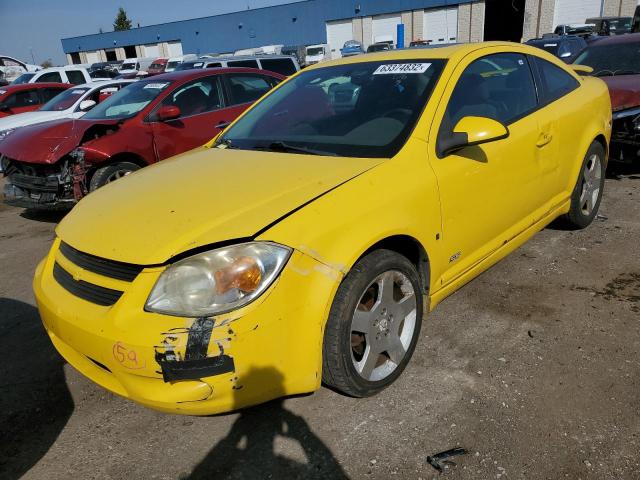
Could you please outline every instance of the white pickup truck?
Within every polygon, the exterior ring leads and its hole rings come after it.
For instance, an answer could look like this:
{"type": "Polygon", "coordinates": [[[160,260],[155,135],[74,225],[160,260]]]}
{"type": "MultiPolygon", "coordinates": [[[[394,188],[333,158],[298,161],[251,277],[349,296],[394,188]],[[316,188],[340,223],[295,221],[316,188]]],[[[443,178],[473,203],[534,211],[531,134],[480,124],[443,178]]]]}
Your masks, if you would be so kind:
{"type": "Polygon", "coordinates": [[[70,65],[62,67],[53,67],[39,70],[35,72],[30,72],[24,73],[14,80],[12,84],[21,84],[41,82],[47,82],[66,83],[78,85],[92,82],[99,79],[91,78],[86,68],[70,65]]]}

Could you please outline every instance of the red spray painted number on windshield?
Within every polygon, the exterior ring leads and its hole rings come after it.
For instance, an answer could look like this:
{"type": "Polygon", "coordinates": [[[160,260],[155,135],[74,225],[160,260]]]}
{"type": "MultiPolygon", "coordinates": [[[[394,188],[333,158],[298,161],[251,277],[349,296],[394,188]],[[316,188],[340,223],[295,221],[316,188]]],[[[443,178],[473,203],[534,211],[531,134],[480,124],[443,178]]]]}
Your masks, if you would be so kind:
{"type": "Polygon", "coordinates": [[[113,355],[115,360],[124,367],[128,369],[143,369],[146,365],[146,361],[143,359],[139,359],[137,352],[133,349],[127,346],[121,342],[116,342],[113,346],[113,355]]]}

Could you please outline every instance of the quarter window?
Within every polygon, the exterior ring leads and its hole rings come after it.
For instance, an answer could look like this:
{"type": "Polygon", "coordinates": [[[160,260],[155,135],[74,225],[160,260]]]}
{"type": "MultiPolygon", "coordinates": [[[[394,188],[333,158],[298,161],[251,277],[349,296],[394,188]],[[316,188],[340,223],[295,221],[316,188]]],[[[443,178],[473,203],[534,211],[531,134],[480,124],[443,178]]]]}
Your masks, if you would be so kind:
{"type": "Polygon", "coordinates": [[[227,66],[230,67],[254,68],[259,68],[258,64],[256,60],[243,60],[241,61],[231,61],[227,62],[227,66]]]}
{"type": "Polygon", "coordinates": [[[546,105],[560,98],[574,90],[579,86],[579,82],[572,76],[560,68],[547,61],[537,57],[533,57],[535,63],[537,67],[540,76],[542,92],[541,93],[541,103],[546,105]]]}
{"type": "Polygon", "coordinates": [[[447,108],[443,122],[444,133],[451,133],[456,125],[463,117],[470,116],[487,117],[508,125],[525,116],[537,108],[537,97],[534,83],[529,65],[524,55],[512,53],[502,53],[484,57],[471,63],[466,69],[460,78],[453,92],[447,108]]]}

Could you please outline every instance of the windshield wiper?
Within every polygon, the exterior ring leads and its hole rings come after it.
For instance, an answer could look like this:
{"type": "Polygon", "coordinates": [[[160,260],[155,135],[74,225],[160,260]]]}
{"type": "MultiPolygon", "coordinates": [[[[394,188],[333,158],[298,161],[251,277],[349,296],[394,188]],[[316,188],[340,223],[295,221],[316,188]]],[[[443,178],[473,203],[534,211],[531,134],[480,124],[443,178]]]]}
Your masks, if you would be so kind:
{"type": "Polygon", "coordinates": [[[238,147],[234,145],[233,144],[231,139],[224,138],[216,143],[215,147],[220,147],[218,146],[223,145],[226,147],[224,148],[233,149],[237,149],[238,147]]]}
{"type": "Polygon", "coordinates": [[[337,153],[331,152],[295,146],[282,141],[275,141],[264,147],[255,147],[258,149],[266,149],[271,151],[275,151],[295,153],[300,153],[313,155],[326,156],[337,156],[337,153]]]}

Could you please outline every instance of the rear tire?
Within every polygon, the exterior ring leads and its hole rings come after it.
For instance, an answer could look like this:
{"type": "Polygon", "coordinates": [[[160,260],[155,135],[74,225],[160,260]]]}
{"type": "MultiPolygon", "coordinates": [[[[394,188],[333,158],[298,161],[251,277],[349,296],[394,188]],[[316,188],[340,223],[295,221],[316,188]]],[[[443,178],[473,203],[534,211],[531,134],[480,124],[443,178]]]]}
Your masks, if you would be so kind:
{"type": "Polygon", "coordinates": [[[580,173],[571,197],[571,204],[570,211],[562,218],[570,229],[583,229],[590,225],[597,214],[602,198],[605,179],[605,151],[603,146],[598,142],[593,142],[586,154],[580,169],[580,173]]]}
{"type": "Polygon", "coordinates": [[[89,191],[91,192],[109,183],[140,169],[140,166],[131,162],[119,162],[97,169],[91,178],[89,191]]]}
{"type": "Polygon", "coordinates": [[[351,396],[362,397],[374,395],[391,384],[399,377],[413,354],[419,335],[423,314],[423,301],[420,279],[415,266],[405,257],[393,251],[381,249],[372,252],[359,260],[347,275],[339,287],[331,308],[324,335],[322,378],[325,384],[351,396]]]}

